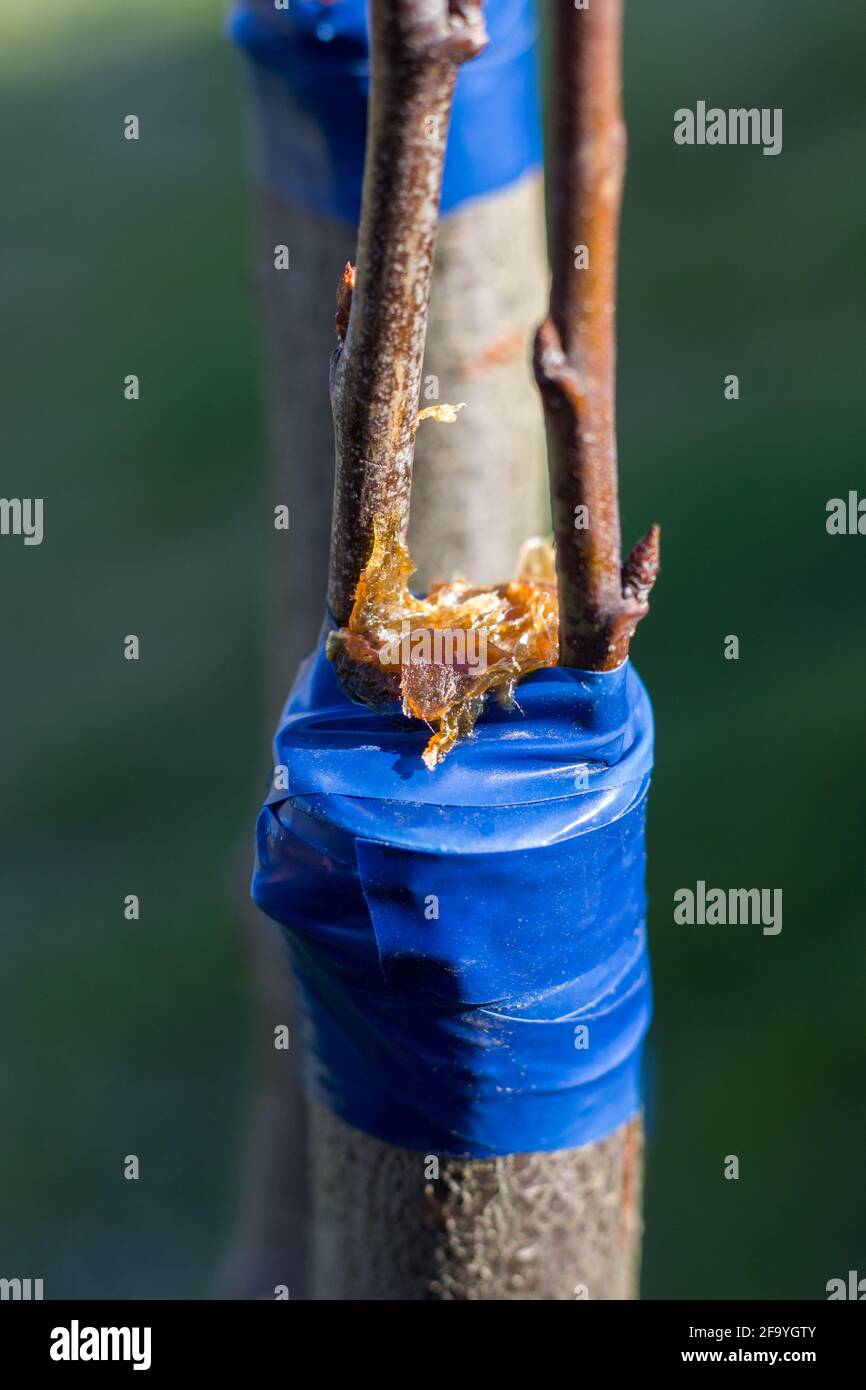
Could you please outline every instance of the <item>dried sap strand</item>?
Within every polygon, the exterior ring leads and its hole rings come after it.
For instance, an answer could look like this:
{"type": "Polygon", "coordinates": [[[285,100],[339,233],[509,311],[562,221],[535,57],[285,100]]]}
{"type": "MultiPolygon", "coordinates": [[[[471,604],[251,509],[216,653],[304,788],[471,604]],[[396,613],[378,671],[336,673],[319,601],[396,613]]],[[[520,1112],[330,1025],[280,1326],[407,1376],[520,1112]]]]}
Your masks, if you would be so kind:
{"type": "Polygon", "coordinates": [[[512,704],[516,683],[531,671],[558,663],[558,604],[550,542],[533,540],[522,549],[516,579],[494,587],[476,588],[460,577],[434,586],[425,599],[412,596],[407,585],[414,567],[400,533],[399,517],[389,516],[375,523],[372,553],[357,585],[354,604],[347,626],[330,635],[326,650],[347,696],[387,716],[398,701],[405,716],[423,720],[433,731],[422,756],[427,768],[434,768],[462,736],[470,735],[487,696],[493,694],[506,708],[512,704]]]}

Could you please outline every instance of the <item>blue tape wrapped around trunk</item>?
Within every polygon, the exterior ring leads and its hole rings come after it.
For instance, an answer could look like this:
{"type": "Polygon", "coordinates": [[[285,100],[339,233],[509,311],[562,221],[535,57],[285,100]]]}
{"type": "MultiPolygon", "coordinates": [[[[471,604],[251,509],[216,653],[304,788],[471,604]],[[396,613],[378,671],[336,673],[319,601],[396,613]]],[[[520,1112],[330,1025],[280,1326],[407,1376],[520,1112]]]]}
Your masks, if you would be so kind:
{"type": "Polygon", "coordinates": [[[610,674],[551,669],[530,675],[517,689],[519,708],[509,713],[491,704],[468,739],[431,773],[420,763],[427,732],[416,725],[393,726],[344,697],[321,648],[300,671],[275,739],[275,782],[258,819],[253,897],[284,928],[300,991],[305,1079],[314,1096],[351,1124],[393,1144],[426,1152],[479,1157],[580,1146],[612,1132],[639,1110],[641,1045],[651,1014],[645,925],[645,804],[652,763],[652,715],[646,692],[630,662],[610,674]]]}
{"type": "MultiPolygon", "coordinates": [[[[266,182],[288,205],[357,223],[360,215],[369,79],[367,14],[365,0],[293,0],[289,9],[276,11],[272,0],[240,0],[229,19],[229,36],[253,58],[253,80],[265,110],[260,142],[266,182]]],[[[484,18],[491,43],[482,55],[461,69],[457,81],[444,172],[441,211],[446,214],[472,198],[499,191],[542,164],[542,145],[536,49],[537,28],[533,0],[487,0],[484,18]]]]}

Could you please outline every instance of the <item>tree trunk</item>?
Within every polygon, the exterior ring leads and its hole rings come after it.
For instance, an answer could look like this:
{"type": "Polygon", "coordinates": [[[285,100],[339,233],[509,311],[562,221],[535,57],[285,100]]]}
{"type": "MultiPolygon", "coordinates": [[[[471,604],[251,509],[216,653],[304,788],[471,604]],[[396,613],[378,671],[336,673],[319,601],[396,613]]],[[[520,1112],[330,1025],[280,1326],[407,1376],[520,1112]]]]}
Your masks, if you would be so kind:
{"type": "MultiPolygon", "coordinates": [[[[438,1176],[427,1177],[435,1157],[397,1148],[363,1133],[302,1098],[295,1056],[274,1050],[273,1028],[293,1020],[291,979],[275,938],[256,912],[252,958],[257,1013],[255,1090],[241,1219],[226,1290],[230,1297],[274,1297],[275,1285],[288,1285],[291,1298],[497,1301],[635,1297],[640,1242],[641,1121],[634,1120],[600,1142],[579,1149],[478,1160],[438,1157],[438,1176]]],[[[509,577],[523,539],[549,530],[548,490],[541,408],[529,369],[531,331],[543,312],[547,290],[541,179],[534,175],[494,196],[471,202],[442,221],[438,235],[421,401],[467,402],[456,425],[422,424],[417,439],[410,531],[418,590],[459,570],[480,584],[509,577]]],[[[298,662],[315,645],[327,583],[334,452],[327,368],[334,345],[334,294],[344,263],[355,258],[355,227],[297,210],[265,197],[259,263],[266,318],[275,468],[274,501],[289,505],[292,529],[272,546],[269,694],[274,720],[298,662]],[[290,247],[291,271],[273,270],[274,246],[290,247]]]]}
{"type": "Polygon", "coordinates": [[[561,1301],[591,1299],[630,1299],[636,1296],[640,1239],[641,1122],[635,1119],[596,1144],[557,1152],[520,1154],[486,1160],[440,1158],[437,1178],[428,1179],[431,1156],[394,1147],[358,1131],[318,1105],[311,1106],[314,1231],[313,1298],[333,1300],[460,1301],[561,1301]]]}
{"type": "MultiPolygon", "coordinates": [[[[541,177],[532,174],[501,193],[469,203],[441,222],[438,235],[423,378],[438,377],[440,399],[468,402],[455,426],[426,422],[418,432],[409,541],[422,590],[435,578],[461,569],[480,582],[502,579],[512,573],[520,545],[528,535],[548,533],[550,524],[542,413],[530,366],[532,329],[545,305],[547,286],[541,177]]],[[[356,230],[352,225],[289,207],[266,193],[261,206],[257,278],[265,315],[273,464],[272,500],[290,507],[290,529],[269,543],[268,739],[298,664],[316,645],[326,588],[333,485],[334,440],[328,389],[328,363],[336,341],[334,330],[335,293],[343,265],[355,255],[356,230]],[[290,247],[291,271],[274,270],[275,245],[290,247]]],[[[300,1088],[296,1053],[275,1050],[273,1028],[287,1022],[295,1039],[291,975],[276,936],[259,912],[251,910],[247,927],[254,1010],[254,1078],[240,1214],[223,1288],[228,1297],[272,1297],[275,1285],[286,1284],[293,1299],[306,1296],[310,1229],[308,1171],[320,1172],[319,1143],[308,1150],[306,1103],[300,1088]]],[[[379,1147],[378,1142],[356,1134],[354,1142],[379,1147]]]]}

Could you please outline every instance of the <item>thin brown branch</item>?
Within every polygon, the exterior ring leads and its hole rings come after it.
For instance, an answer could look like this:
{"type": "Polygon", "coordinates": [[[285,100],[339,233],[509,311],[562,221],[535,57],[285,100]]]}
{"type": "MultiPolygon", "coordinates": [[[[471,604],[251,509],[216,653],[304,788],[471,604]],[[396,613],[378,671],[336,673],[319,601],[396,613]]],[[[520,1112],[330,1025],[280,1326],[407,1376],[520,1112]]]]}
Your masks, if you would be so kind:
{"type": "Polygon", "coordinates": [[[356,280],[344,339],[332,357],[331,392],[336,448],[336,473],[329,582],[329,606],[340,624],[347,622],[359,576],[372,550],[374,518],[397,514],[403,536],[407,528],[417,412],[445,144],[458,66],[481,51],[486,41],[479,0],[371,0],[371,91],[356,280]]]}
{"type": "Polygon", "coordinates": [[[552,284],[549,315],[536,336],[535,369],[545,406],[560,605],[560,664],[599,670],[616,668],[625,658],[637,623],[647,610],[647,596],[658,571],[658,528],[653,528],[621,567],[615,414],[615,319],[617,248],[626,141],[621,111],[622,0],[595,0],[584,10],[562,2],[553,6],[550,179],[552,284]]]}

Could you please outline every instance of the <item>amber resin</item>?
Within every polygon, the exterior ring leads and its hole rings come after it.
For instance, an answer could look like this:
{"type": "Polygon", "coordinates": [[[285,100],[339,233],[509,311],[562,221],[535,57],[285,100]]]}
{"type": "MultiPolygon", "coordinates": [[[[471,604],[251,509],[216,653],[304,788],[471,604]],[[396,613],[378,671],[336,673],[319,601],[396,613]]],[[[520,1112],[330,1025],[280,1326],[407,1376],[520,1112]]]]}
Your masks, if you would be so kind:
{"type": "Polygon", "coordinates": [[[551,546],[543,541],[528,542],[521,555],[515,579],[496,586],[479,589],[460,577],[435,585],[424,599],[414,596],[407,586],[414,567],[400,533],[399,519],[395,514],[376,521],[372,553],[360,577],[347,626],[329,635],[327,651],[346,695],[386,716],[399,704],[404,716],[424,721],[433,731],[422,756],[425,765],[432,770],[461,737],[470,734],[488,696],[494,696],[506,707],[513,706],[516,683],[531,671],[558,663],[558,604],[551,546]]]}

